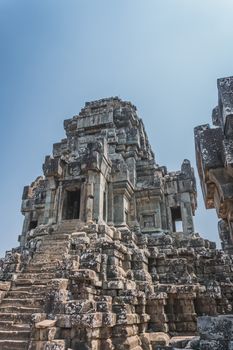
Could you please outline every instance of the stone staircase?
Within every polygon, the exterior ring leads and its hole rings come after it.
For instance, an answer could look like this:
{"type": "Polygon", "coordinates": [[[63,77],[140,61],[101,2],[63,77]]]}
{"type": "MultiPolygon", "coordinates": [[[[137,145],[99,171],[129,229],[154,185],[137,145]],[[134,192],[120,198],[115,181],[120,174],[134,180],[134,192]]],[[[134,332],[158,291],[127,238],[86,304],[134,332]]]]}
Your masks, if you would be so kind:
{"type": "Polygon", "coordinates": [[[16,280],[12,282],[11,287],[7,294],[0,304],[0,349],[5,350],[32,349],[29,347],[32,327],[32,315],[38,313],[43,313],[45,297],[49,290],[48,282],[56,278],[57,262],[62,260],[63,256],[68,252],[69,244],[69,233],[74,229],[75,223],[66,222],[61,224],[57,231],[51,235],[42,237],[41,244],[34,254],[30,262],[24,271],[17,274],[16,280]]]}
{"type": "Polygon", "coordinates": [[[31,318],[33,313],[40,313],[43,309],[43,299],[46,286],[46,282],[43,282],[43,273],[35,274],[36,281],[28,277],[28,273],[20,273],[16,281],[13,282],[10,290],[0,305],[0,349],[5,350],[12,349],[28,349],[28,345],[31,331],[31,318]],[[33,285],[33,281],[38,283],[33,285]]]}
{"type": "MultiPolygon", "coordinates": [[[[157,349],[162,344],[167,345],[164,349],[175,349],[169,345],[170,337],[193,337],[197,335],[197,312],[209,313],[220,308],[227,311],[232,304],[232,283],[219,277],[217,285],[215,279],[218,274],[211,271],[221,266],[222,275],[233,278],[228,266],[232,266],[231,258],[217,251],[212,243],[195,235],[191,236],[183,234],[177,240],[177,233],[151,235],[137,234],[126,229],[121,231],[105,225],[90,224],[80,227],[78,222],[62,222],[50,235],[46,228],[32,242],[36,248],[30,261],[22,272],[16,273],[16,279],[11,282],[11,287],[0,304],[0,350],[63,350],[67,349],[118,350],[134,350],[157,349]],[[224,303],[219,301],[220,286],[222,286],[229,299],[224,298],[224,303]],[[212,283],[206,286],[202,281],[208,281],[212,283]],[[188,265],[190,274],[186,268],[188,265]],[[210,285],[210,291],[206,290],[210,285]]],[[[0,282],[0,299],[2,297],[0,282]]]]}
{"type": "Polygon", "coordinates": [[[80,220],[76,219],[78,220],[65,220],[60,223],[57,230],[57,234],[61,233],[62,234],[66,234],[74,232],[79,224],[81,223],[80,220]]]}

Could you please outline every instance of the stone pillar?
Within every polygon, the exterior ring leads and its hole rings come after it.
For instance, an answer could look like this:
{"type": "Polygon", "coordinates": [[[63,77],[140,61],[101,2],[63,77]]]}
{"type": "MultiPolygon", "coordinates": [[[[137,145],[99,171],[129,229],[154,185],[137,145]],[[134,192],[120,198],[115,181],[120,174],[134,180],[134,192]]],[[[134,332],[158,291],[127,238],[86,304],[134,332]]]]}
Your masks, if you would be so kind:
{"type": "Polygon", "coordinates": [[[136,161],[134,157],[131,157],[126,159],[126,164],[128,165],[129,175],[129,179],[133,187],[135,186],[136,182],[136,161]]]}
{"type": "Polygon", "coordinates": [[[44,224],[51,223],[53,222],[51,222],[53,218],[51,218],[51,210],[52,202],[53,192],[51,189],[48,189],[46,192],[46,199],[44,211],[44,224]]]}
{"type": "Polygon", "coordinates": [[[55,178],[48,178],[48,187],[49,187],[46,192],[46,197],[44,213],[44,224],[52,224],[56,222],[56,215],[54,215],[54,211],[56,195],[56,185],[54,179],[55,178]]]}
{"type": "Polygon", "coordinates": [[[93,222],[93,209],[94,191],[94,185],[93,178],[94,177],[90,176],[88,177],[88,181],[86,185],[86,219],[87,223],[89,223],[93,222]]]}
{"type": "Polygon", "coordinates": [[[126,221],[125,216],[124,201],[124,197],[123,193],[115,193],[114,196],[114,222],[116,226],[125,225],[126,221]]]}
{"type": "Polygon", "coordinates": [[[134,194],[130,202],[130,211],[131,223],[134,227],[135,228],[138,230],[140,230],[140,225],[137,218],[137,201],[135,196],[134,194]]]}
{"type": "Polygon", "coordinates": [[[58,193],[56,205],[56,210],[55,210],[57,214],[57,223],[61,222],[62,220],[63,203],[64,201],[64,189],[62,185],[62,181],[61,183],[60,181],[58,189],[58,193]]]}
{"type": "Polygon", "coordinates": [[[148,327],[148,331],[151,332],[168,332],[168,327],[167,323],[168,321],[167,317],[165,313],[165,307],[167,299],[167,295],[168,294],[160,292],[162,293],[152,295],[147,299],[146,308],[146,313],[150,315],[150,319],[148,327]]]}
{"type": "Polygon", "coordinates": [[[104,195],[106,184],[106,180],[102,174],[100,173],[96,173],[96,172],[91,175],[93,175],[93,179],[92,181],[94,184],[94,204],[93,202],[94,208],[94,214],[93,216],[95,221],[101,223],[103,222],[103,211],[104,195]]]}
{"type": "Polygon", "coordinates": [[[160,200],[158,197],[155,203],[155,228],[159,228],[158,229],[162,228],[161,214],[160,205],[160,200]]]}
{"type": "Polygon", "coordinates": [[[111,182],[108,187],[108,193],[107,210],[108,224],[111,225],[113,225],[114,219],[114,204],[113,187],[111,182]]]}
{"type": "Polygon", "coordinates": [[[20,246],[24,246],[25,244],[25,240],[28,229],[29,224],[30,222],[31,216],[31,212],[29,211],[24,213],[24,219],[22,233],[19,237],[20,246]]]}
{"type": "Polygon", "coordinates": [[[56,189],[54,194],[53,209],[53,219],[52,217],[53,222],[57,223],[58,221],[58,214],[59,204],[61,196],[62,187],[61,182],[60,182],[56,189]]]}
{"type": "Polygon", "coordinates": [[[182,222],[183,228],[183,232],[188,233],[193,233],[194,231],[194,226],[193,222],[192,209],[190,199],[190,194],[188,193],[181,193],[180,198],[181,203],[180,203],[182,222]]]}
{"type": "Polygon", "coordinates": [[[166,208],[164,201],[163,199],[160,203],[160,207],[161,223],[161,228],[167,230],[169,228],[168,223],[166,208]]]}

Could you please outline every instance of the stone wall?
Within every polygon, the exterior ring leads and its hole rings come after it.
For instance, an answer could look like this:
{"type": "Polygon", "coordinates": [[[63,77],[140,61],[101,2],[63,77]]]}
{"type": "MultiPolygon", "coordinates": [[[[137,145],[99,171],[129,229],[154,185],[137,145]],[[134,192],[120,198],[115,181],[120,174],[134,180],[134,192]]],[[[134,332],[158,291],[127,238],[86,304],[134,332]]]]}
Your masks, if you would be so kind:
{"type": "Polygon", "coordinates": [[[232,255],[233,251],[233,172],[232,168],[233,162],[233,131],[233,116],[232,112],[233,108],[233,77],[218,79],[218,106],[213,109],[212,120],[214,127],[210,128],[209,124],[202,125],[195,128],[195,140],[197,165],[200,178],[204,198],[207,209],[215,208],[220,219],[218,227],[220,239],[224,250],[232,255]]]}
{"type": "Polygon", "coordinates": [[[44,176],[36,179],[31,185],[24,188],[22,206],[22,213],[26,216],[20,242],[23,247],[27,235],[30,230],[41,224],[53,224],[58,223],[65,219],[78,219],[82,222],[106,223],[118,227],[128,227],[144,233],[162,230],[176,231],[176,223],[180,221],[182,225],[181,231],[189,233],[194,232],[193,219],[196,207],[196,190],[194,174],[188,160],[184,161],[180,171],[169,173],[166,168],[157,165],[146,134],[142,120],[138,117],[135,106],[118,98],[112,98],[87,103],[78,116],[64,121],[67,138],[53,145],[53,156],[46,156],[43,167],[44,176]],[[80,192],[79,203],[74,202],[74,198],[80,192]],[[78,210],[74,212],[75,204],[78,210]],[[72,211],[66,208],[72,206],[72,211]]]}
{"type": "Polygon", "coordinates": [[[193,170],[188,160],[184,160],[179,171],[170,172],[164,167],[157,164],[149,143],[142,120],[138,116],[135,106],[118,98],[111,98],[87,103],[78,115],[63,122],[67,137],[60,142],[53,145],[53,155],[45,157],[43,168],[44,175],[37,178],[31,185],[24,188],[22,200],[22,212],[25,217],[19,248],[11,250],[0,263],[0,348],[4,350],[16,349],[43,350],[146,350],[189,348],[200,346],[201,341],[198,337],[197,318],[203,316],[231,315],[233,305],[233,280],[232,257],[226,252],[216,249],[216,244],[201,237],[195,231],[193,222],[196,206],[196,184],[193,170]]]}

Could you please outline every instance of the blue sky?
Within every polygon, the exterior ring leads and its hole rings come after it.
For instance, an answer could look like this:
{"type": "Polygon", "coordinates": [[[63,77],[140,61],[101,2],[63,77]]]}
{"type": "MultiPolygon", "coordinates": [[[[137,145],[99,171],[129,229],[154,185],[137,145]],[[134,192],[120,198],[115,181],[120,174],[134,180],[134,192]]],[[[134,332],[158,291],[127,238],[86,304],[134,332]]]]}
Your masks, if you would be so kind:
{"type": "MultiPolygon", "coordinates": [[[[17,237],[21,231],[23,218],[20,213],[21,197],[23,186],[32,182],[42,171],[42,163],[46,155],[51,153],[53,143],[64,137],[63,120],[77,114],[86,101],[117,95],[123,99],[132,101],[138,108],[139,113],[143,119],[158,163],[166,166],[171,170],[178,170],[184,158],[189,158],[195,166],[193,128],[197,125],[211,122],[211,112],[217,101],[216,78],[233,75],[233,28],[232,24],[233,4],[232,0],[40,0],[0,0],[0,67],[1,71],[0,88],[0,101],[1,135],[0,139],[1,155],[0,190],[0,256],[7,249],[17,245],[17,237]]],[[[217,221],[215,211],[205,211],[202,196],[199,190],[199,208],[195,218],[196,230],[204,236],[217,241],[217,221]]]]}

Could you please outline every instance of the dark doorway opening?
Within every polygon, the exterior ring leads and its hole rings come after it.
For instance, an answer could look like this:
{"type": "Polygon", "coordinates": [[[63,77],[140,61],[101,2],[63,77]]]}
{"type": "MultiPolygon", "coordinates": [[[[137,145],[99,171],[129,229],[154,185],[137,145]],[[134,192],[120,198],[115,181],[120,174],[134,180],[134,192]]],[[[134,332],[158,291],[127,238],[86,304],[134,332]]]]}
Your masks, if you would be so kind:
{"type": "Polygon", "coordinates": [[[106,223],[107,219],[107,194],[108,193],[104,192],[103,197],[103,219],[106,223]]]}
{"type": "Polygon", "coordinates": [[[35,229],[37,227],[38,223],[38,221],[36,220],[32,220],[31,222],[30,220],[29,226],[29,230],[35,229]]]}
{"type": "Polygon", "coordinates": [[[80,197],[81,199],[80,193],[80,189],[76,189],[78,190],[71,191],[67,191],[67,197],[66,202],[65,215],[64,219],[69,220],[75,219],[79,219],[80,215],[80,197]]]}
{"type": "Polygon", "coordinates": [[[171,209],[172,223],[173,232],[183,231],[182,230],[182,220],[181,211],[180,207],[171,207],[173,208],[169,208],[171,209]]]}

